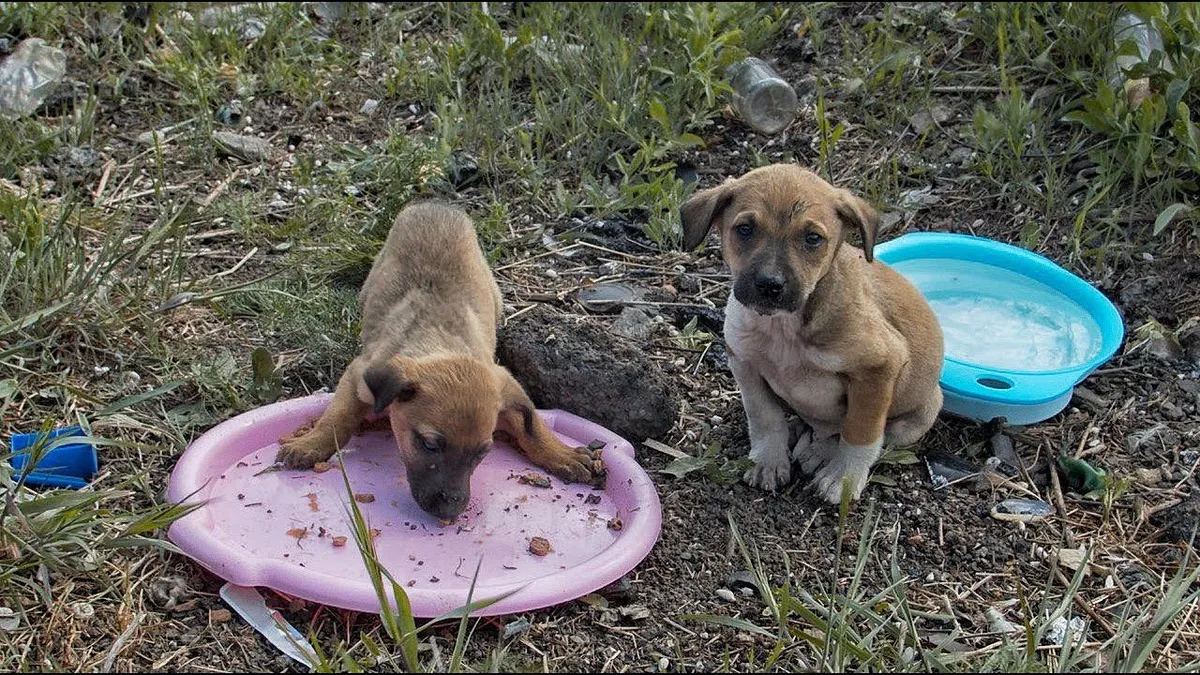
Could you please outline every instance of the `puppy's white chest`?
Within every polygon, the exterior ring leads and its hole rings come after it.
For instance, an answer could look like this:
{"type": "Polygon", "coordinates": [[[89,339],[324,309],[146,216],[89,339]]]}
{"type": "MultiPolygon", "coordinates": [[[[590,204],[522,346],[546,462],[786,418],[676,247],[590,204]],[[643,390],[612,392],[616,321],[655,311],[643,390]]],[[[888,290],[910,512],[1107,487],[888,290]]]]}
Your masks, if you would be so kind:
{"type": "Polygon", "coordinates": [[[727,305],[724,329],[726,342],[739,360],[747,363],[802,417],[831,421],[841,416],[843,406],[844,384],[838,373],[844,365],[840,356],[831,351],[805,342],[802,337],[803,322],[799,314],[784,314],[762,315],[747,308],[731,298],[727,305]]]}

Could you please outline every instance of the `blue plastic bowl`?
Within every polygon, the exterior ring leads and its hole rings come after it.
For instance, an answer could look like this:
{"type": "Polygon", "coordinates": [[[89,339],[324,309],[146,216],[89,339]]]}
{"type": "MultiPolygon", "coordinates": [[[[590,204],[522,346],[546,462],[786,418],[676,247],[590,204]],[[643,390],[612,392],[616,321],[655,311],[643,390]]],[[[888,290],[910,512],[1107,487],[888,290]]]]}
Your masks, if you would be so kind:
{"type": "Polygon", "coordinates": [[[921,291],[938,317],[945,340],[945,358],[940,382],[945,399],[943,410],[982,422],[1004,416],[1010,424],[1032,424],[1052,417],[1067,406],[1075,386],[1115,354],[1124,337],[1123,321],[1114,305],[1094,287],[1044,257],[1021,248],[978,237],[947,233],[911,233],[876,246],[874,256],[907,278],[921,291]]]}
{"type": "MultiPolygon", "coordinates": [[[[69,488],[85,487],[98,470],[98,458],[94,445],[88,442],[75,443],[64,443],[48,450],[37,465],[30,469],[25,483],[34,486],[69,488]]],[[[37,433],[25,433],[12,435],[12,455],[10,463],[20,476],[26,470],[32,449],[43,434],[37,433]]],[[[54,430],[45,435],[47,442],[60,436],[84,436],[82,427],[74,426],[54,430]]]]}

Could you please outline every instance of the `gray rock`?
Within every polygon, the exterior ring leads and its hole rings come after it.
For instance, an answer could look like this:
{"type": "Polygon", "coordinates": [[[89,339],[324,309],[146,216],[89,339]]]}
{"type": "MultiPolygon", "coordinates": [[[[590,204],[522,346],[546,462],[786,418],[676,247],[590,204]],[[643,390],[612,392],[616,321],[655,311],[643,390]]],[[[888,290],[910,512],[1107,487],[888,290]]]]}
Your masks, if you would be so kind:
{"type": "Polygon", "coordinates": [[[227,154],[236,156],[250,162],[264,161],[270,157],[271,147],[266,141],[258,138],[224,131],[213,131],[212,136],[213,140],[218,149],[227,154]]]}
{"type": "Polygon", "coordinates": [[[625,307],[609,328],[612,333],[636,342],[643,342],[649,339],[653,324],[649,316],[642,309],[635,307],[625,307]]]}
{"type": "Polygon", "coordinates": [[[727,588],[719,588],[716,592],[717,596],[723,600],[727,602],[734,602],[736,598],[735,594],[727,588]]]}
{"type": "Polygon", "coordinates": [[[734,590],[746,590],[757,591],[757,586],[755,578],[750,572],[744,570],[738,570],[731,573],[727,578],[725,582],[726,586],[734,590]]]}
{"type": "Polygon", "coordinates": [[[667,434],[676,421],[680,404],[678,386],[664,375],[659,365],[642,350],[633,347],[594,325],[550,312],[546,307],[540,307],[501,328],[498,337],[497,354],[499,361],[511,371],[539,408],[558,408],[596,422],[633,443],[667,434]]]}

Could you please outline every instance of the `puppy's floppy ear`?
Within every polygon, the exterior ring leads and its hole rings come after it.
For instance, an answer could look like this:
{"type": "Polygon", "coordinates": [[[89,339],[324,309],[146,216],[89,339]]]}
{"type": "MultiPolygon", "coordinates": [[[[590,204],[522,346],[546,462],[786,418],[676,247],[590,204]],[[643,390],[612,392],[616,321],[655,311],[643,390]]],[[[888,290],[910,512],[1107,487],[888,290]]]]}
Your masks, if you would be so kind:
{"type": "Polygon", "coordinates": [[[418,392],[418,385],[407,376],[401,359],[389,359],[367,367],[362,374],[362,385],[365,385],[365,392],[360,386],[359,397],[364,403],[373,404],[373,409],[376,414],[382,413],[393,401],[406,402],[415,397],[418,392]]]}
{"type": "Polygon", "coordinates": [[[862,246],[867,262],[872,262],[874,258],[873,251],[880,222],[880,218],[876,210],[863,200],[847,190],[841,189],[835,208],[845,227],[854,227],[859,230],[862,240],[862,246]]]}
{"type": "Polygon", "coordinates": [[[728,180],[721,185],[694,193],[680,208],[681,223],[684,237],[683,245],[684,251],[693,251],[704,241],[714,222],[719,218],[735,194],[736,181],[728,180]]]}

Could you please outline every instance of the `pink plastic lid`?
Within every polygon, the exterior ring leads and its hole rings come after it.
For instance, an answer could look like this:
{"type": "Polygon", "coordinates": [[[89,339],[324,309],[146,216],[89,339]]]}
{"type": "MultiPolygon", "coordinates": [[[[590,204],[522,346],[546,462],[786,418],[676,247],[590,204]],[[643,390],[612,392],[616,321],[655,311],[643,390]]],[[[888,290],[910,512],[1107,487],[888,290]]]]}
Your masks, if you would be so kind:
{"type": "MultiPolygon", "coordinates": [[[[431,618],[464,606],[476,566],[483,558],[472,601],[493,598],[523,586],[522,590],[472,615],[489,616],[529,611],[576,599],[613,582],[640,563],[659,539],[662,510],[652,481],[635,460],[632,445],[601,426],[557,409],[538,413],[563,441],[574,446],[601,440],[608,481],[604,491],[551,478],[551,488],[540,488],[517,480],[525,473],[548,475],[506,444],[497,442],[472,476],[472,497],[467,509],[455,524],[445,527],[417,506],[404,479],[404,467],[390,432],[370,432],[354,437],[341,454],[354,494],[374,496],[374,501],[358,501],[369,527],[379,531],[374,541],[380,561],[407,593],[415,616],[431,618]],[[546,538],[554,550],[541,557],[529,551],[532,537],[546,538]]],[[[261,407],[225,421],[196,439],[183,454],[171,475],[166,496],[173,503],[205,503],[171,525],[167,535],[181,550],[219,577],[241,586],[265,586],[294,597],[350,610],[379,613],[380,605],[354,540],[347,492],[334,456],[327,472],[288,470],[259,473],[273,463],[279,438],[318,416],[332,399],[332,394],[320,394],[261,407]],[[334,546],[334,537],[346,537],[344,546],[334,546]]]]}

